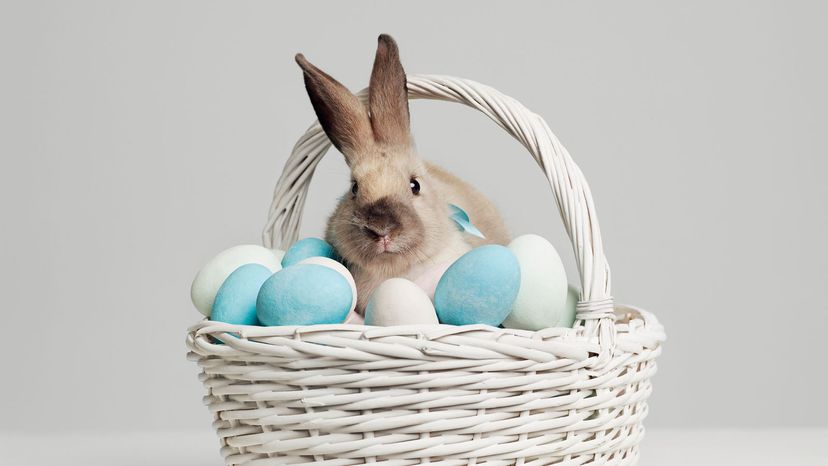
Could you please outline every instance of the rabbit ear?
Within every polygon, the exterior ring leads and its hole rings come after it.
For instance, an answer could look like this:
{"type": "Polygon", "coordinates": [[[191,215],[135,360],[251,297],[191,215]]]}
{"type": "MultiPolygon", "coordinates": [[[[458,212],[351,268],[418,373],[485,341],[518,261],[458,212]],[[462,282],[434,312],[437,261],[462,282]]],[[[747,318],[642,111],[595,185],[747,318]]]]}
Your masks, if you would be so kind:
{"type": "Polygon", "coordinates": [[[371,115],[371,124],[376,141],[395,144],[410,144],[410,122],[405,72],[401,64],[397,45],[393,38],[385,33],[378,37],[378,44],[369,87],[369,107],[371,115]]]}
{"type": "Polygon", "coordinates": [[[322,127],[335,147],[344,154],[347,160],[355,153],[366,147],[373,139],[370,121],[365,107],[352,92],[340,83],[305,59],[304,55],[298,53],[295,58],[304,73],[305,86],[316,114],[322,127]]]}

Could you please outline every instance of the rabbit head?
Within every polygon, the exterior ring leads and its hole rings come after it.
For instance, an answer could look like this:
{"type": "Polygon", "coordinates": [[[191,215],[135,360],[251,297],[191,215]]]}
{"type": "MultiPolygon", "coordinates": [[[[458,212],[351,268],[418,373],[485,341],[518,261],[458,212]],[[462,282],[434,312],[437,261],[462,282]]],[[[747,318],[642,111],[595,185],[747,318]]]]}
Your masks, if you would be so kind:
{"type": "Polygon", "coordinates": [[[429,176],[429,166],[416,154],[411,138],[406,78],[395,41],[389,35],[380,35],[369,86],[367,106],[343,85],[298,54],[295,59],[303,71],[306,89],[320,123],[333,145],[343,154],[351,172],[351,185],[329,221],[328,238],[348,265],[362,268],[379,267],[398,271],[429,258],[439,249],[444,239],[457,231],[448,218],[446,200],[440,189],[440,183],[429,176]]]}

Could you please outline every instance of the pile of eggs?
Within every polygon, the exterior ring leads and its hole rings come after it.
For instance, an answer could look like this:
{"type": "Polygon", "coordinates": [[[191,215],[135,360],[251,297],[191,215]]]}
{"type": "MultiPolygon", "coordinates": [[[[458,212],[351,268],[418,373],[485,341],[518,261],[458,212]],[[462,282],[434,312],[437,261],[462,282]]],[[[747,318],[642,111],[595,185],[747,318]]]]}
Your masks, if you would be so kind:
{"type": "MultiPolygon", "coordinates": [[[[479,324],[537,331],[549,327],[571,327],[574,321],[578,290],[568,285],[563,264],[555,248],[545,239],[536,235],[524,235],[514,239],[508,246],[486,245],[471,250],[452,263],[432,265],[413,278],[391,278],[381,283],[372,294],[365,309],[364,324],[379,326],[437,324],[464,325],[479,324]]],[[[236,246],[218,254],[199,271],[192,285],[191,296],[196,308],[212,320],[241,325],[262,325],[266,326],[363,323],[363,318],[354,312],[357,301],[357,291],[353,277],[337,256],[332,246],[319,238],[306,238],[297,242],[285,252],[253,245],[236,246]]]]}
{"type": "Polygon", "coordinates": [[[197,309],[212,320],[234,324],[274,326],[285,325],[308,325],[344,322],[356,305],[356,288],[353,278],[344,265],[334,259],[335,253],[329,244],[317,238],[308,238],[297,242],[286,252],[253,245],[236,246],[220,253],[208,262],[198,273],[191,287],[191,297],[197,309]]]}

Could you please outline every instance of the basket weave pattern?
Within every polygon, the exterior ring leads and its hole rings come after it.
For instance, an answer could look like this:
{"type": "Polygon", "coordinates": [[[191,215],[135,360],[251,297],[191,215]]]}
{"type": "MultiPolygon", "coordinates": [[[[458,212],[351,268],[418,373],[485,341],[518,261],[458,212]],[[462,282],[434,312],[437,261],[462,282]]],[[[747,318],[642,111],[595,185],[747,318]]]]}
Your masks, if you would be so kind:
{"type": "MultiPolygon", "coordinates": [[[[206,320],[191,328],[186,339],[191,358],[200,364],[209,407],[227,465],[304,464],[346,465],[370,463],[393,465],[427,464],[454,465],[635,464],[656,360],[666,335],[654,315],[636,308],[615,306],[610,295],[610,271],[603,254],[599,228],[589,188],[579,169],[542,119],[512,99],[482,84],[456,78],[432,76],[409,76],[409,97],[459,102],[482,111],[525,146],[549,179],[559,212],[573,244],[583,289],[576,324],[573,329],[555,328],[534,332],[482,326],[446,326],[370,327],[341,324],[300,327],[245,327],[206,320]]],[[[264,245],[285,247],[296,240],[312,172],[331,145],[316,122],[297,143],[277,185],[264,236],[264,245]]]]}

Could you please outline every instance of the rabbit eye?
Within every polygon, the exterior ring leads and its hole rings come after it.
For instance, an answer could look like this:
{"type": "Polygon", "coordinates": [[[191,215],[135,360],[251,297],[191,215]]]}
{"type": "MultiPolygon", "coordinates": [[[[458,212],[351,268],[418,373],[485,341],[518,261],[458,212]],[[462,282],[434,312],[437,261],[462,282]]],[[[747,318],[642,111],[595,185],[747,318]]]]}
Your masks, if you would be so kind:
{"type": "Polygon", "coordinates": [[[358,185],[356,181],[353,181],[352,184],[351,189],[351,193],[354,195],[356,195],[358,191],[358,185]]]}
{"type": "Polygon", "coordinates": [[[414,195],[418,195],[420,192],[420,185],[418,181],[416,179],[412,178],[410,181],[410,188],[412,192],[414,195]]]}

